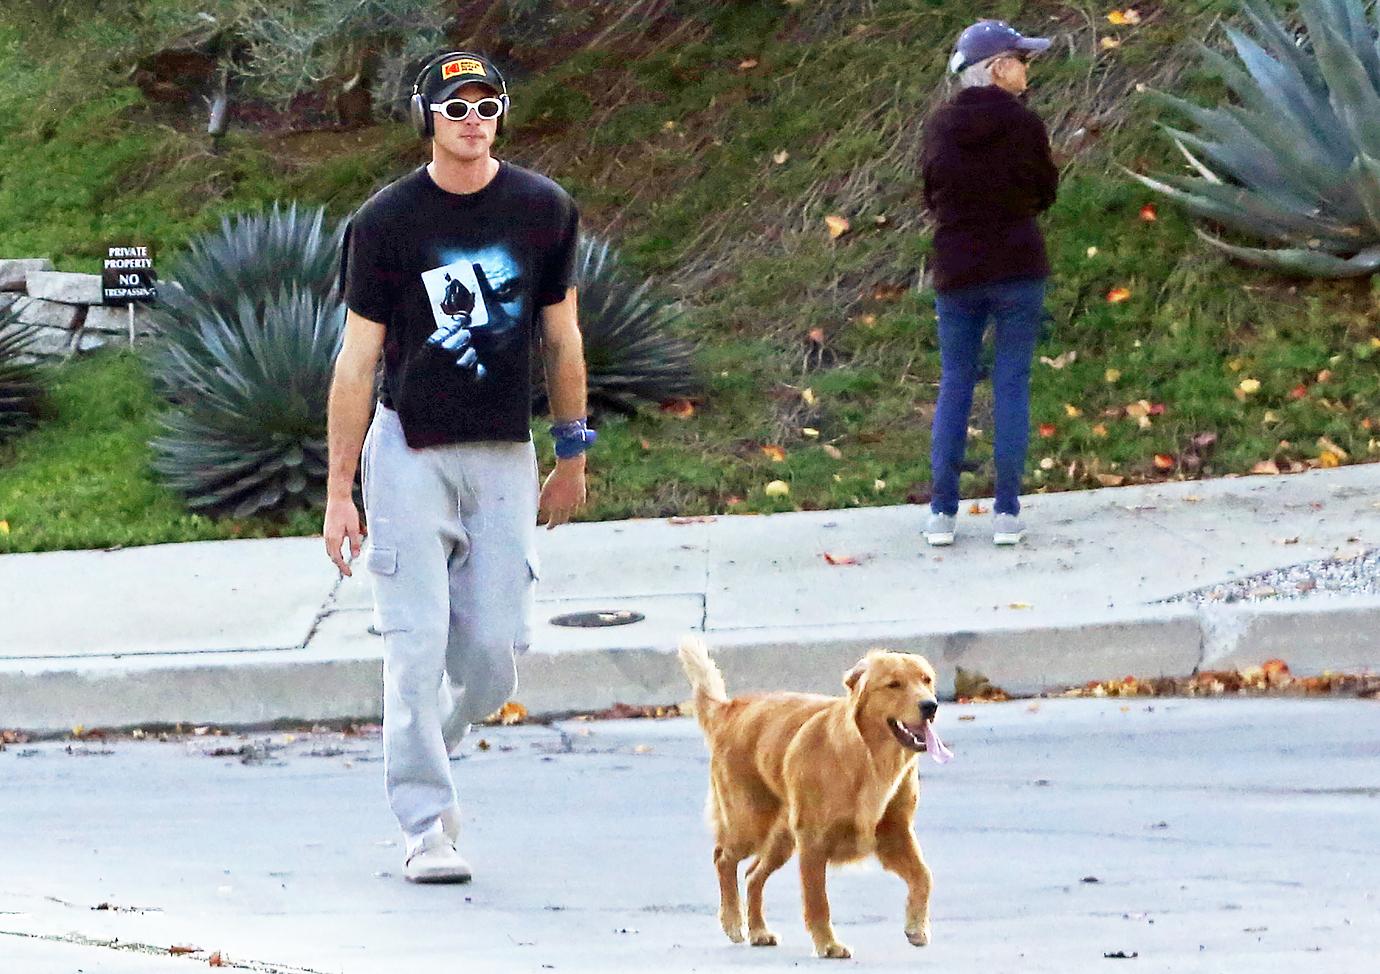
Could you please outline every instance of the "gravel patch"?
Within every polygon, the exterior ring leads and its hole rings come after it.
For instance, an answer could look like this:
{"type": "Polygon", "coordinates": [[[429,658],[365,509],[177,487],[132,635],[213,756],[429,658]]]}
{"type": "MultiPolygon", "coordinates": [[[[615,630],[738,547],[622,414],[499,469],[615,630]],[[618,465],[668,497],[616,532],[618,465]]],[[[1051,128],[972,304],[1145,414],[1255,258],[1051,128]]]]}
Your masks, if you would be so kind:
{"type": "Polygon", "coordinates": [[[1333,557],[1306,562],[1192,590],[1166,599],[1162,602],[1221,603],[1256,602],[1307,598],[1322,596],[1380,595],[1380,549],[1370,549],[1350,557],[1333,557]]]}

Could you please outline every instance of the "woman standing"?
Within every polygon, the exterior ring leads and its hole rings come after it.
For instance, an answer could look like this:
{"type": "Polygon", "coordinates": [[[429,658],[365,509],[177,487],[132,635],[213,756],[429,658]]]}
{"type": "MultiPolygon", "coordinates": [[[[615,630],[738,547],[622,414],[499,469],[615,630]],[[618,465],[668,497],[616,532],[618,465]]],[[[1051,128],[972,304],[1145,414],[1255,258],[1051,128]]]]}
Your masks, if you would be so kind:
{"type": "Polygon", "coordinates": [[[995,416],[996,499],[993,539],[996,544],[1017,544],[1024,536],[1019,497],[1029,435],[1029,384],[1031,364],[1040,329],[1049,264],[1036,216],[1054,204],[1058,177],[1044,123],[1020,99],[1027,86],[1027,58],[1050,47],[1050,40],[1025,37],[1002,21],[985,20],[967,28],[959,38],[949,67],[960,78],[961,92],[937,110],[926,124],[922,159],[925,203],[938,224],[934,239],[934,275],[942,367],[939,397],[932,432],[932,502],[924,537],[932,545],[952,544],[959,501],[958,486],[983,338],[989,320],[995,324],[995,358],[992,375],[995,416]]]}

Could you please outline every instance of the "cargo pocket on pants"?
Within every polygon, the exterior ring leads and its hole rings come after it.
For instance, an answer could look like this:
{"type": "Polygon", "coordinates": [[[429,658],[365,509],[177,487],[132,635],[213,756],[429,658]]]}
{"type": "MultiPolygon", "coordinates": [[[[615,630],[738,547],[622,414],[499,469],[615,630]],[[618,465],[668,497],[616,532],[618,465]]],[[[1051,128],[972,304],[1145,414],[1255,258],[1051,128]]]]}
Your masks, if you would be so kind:
{"type": "Polygon", "coordinates": [[[514,652],[523,654],[530,649],[533,633],[533,617],[535,609],[535,590],[540,577],[540,563],[537,555],[534,553],[527,556],[524,563],[526,575],[523,581],[523,593],[520,600],[518,633],[514,641],[514,652]]]}
{"type": "Polygon", "coordinates": [[[374,630],[381,634],[409,629],[406,607],[397,579],[398,556],[396,548],[371,544],[366,556],[365,564],[369,574],[374,596],[374,630]]]}

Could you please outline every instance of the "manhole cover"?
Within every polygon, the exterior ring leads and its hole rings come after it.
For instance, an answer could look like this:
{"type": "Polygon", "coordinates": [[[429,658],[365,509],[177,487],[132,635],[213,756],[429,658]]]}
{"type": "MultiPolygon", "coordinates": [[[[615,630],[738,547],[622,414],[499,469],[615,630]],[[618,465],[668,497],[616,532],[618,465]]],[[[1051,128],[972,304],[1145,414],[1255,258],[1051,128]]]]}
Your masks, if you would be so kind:
{"type": "Polygon", "coordinates": [[[564,614],[553,617],[550,621],[552,625],[567,627],[594,628],[628,625],[644,620],[644,613],[628,610],[597,610],[593,611],[564,614]]]}

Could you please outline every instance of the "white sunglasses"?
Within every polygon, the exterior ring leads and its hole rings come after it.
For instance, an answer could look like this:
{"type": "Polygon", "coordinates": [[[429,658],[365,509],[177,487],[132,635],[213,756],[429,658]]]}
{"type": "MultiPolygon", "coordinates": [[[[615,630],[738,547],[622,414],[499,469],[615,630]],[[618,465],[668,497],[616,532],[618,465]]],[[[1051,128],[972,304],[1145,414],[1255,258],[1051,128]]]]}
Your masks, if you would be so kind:
{"type": "Polygon", "coordinates": [[[472,110],[480,119],[491,120],[498,118],[504,112],[504,102],[498,97],[486,97],[474,102],[470,102],[464,99],[456,98],[430,106],[431,110],[453,121],[464,121],[472,110]]]}

